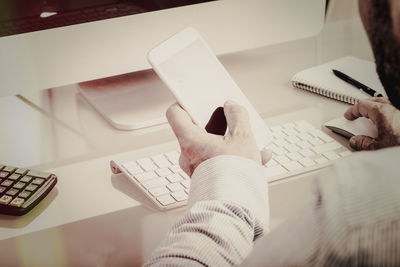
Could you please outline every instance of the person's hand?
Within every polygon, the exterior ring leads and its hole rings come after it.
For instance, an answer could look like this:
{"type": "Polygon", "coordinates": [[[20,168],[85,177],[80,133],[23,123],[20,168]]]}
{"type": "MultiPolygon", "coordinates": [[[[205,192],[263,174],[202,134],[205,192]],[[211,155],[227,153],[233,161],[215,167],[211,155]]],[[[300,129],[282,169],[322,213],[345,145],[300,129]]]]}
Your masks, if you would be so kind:
{"type": "Polygon", "coordinates": [[[373,150],[387,147],[400,145],[400,111],[391,104],[389,100],[382,98],[372,98],[367,100],[361,101],[347,110],[344,115],[346,119],[353,120],[359,117],[365,117],[370,119],[376,126],[378,130],[378,137],[375,139],[365,136],[353,136],[350,140],[350,146],[356,150],[373,150]]]}
{"type": "Polygon", "coordinates": [[[202,162],[213,157],[220,155],[235,155],[251,159],[259,163],[266,163],[271,157],[271,151],[264,150],[260,153],[257,147],[256,142],[250,128],[250,124],[248,114],[245,108],[228,100],[224,105],[224,112],[227,122],[228,132],[225,136],[210,134],[205,131],[198,126],[194,124],[188,114],[177,104],[172,105],[167,111],[167,118],[180,144],[181,152],[179,163],[182,169],[190,176],[198,165],[202,162]]]}

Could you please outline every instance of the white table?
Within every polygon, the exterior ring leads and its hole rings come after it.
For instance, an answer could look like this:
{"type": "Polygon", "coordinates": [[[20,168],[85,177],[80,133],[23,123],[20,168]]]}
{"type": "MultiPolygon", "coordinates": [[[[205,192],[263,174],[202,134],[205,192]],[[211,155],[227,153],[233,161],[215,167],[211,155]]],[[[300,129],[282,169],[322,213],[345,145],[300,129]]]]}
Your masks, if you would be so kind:
{"type": "MultiPolygon", "coordinates": [[[[113,128],[86,103],[76,95],[76,84],[64,87],[45,90],[36,95],[25,96],[33,103],[28,105],[15,97],[2,98],[0,112],[4,123],[0,132],[2,149],[1,154],[2,163],[46,169],[58,174],[59,182],[46,199],[27,215],[20,217],[0,216],[0,246],[2,265],[56,266],[65,265],[71,266],[138,265],[150,255],[170,225],[182,215],[183,209],[165,212],[155,210],[141,192],[123,176],[110,174],[109,163],[110,159],[125,160],[136,159],[177,148],[175,137],[167,124],[136,131],[119,131],[113,128]]],[[[318,127],[325,121],[342,115],[348,105],[293,88],[290,84],[290,77],[298,71],[348,54],[371,59],[371,54],[365,36],[358,21],[339,21],[327,24],[319,36],[269,47],[265,47],[220,57],[222,62],[267,123],[279,124],[285,121],[305,118],[318,127]]],[[[271,223],[273,229],[300,209],[311,198],[310,187],[313,174],[306,174],[270,187],[271,223]]],[[[259,248],[252,257],[257,258],[259,248]]]]}

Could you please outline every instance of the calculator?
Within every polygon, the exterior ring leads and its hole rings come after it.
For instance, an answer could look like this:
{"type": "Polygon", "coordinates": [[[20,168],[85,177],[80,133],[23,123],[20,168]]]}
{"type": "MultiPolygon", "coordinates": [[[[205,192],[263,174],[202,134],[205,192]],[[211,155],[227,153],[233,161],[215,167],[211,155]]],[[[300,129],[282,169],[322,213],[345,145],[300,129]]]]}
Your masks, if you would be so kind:
{"type": "Polygon", "coordinates": [[[23,168],[19,168],[11,166],[0,165],[0,214],[12,215],[19,216],[27,213],[39,203],[53,188],[57,182],[57,176],[51,173],[37,171],[23,168]]]}

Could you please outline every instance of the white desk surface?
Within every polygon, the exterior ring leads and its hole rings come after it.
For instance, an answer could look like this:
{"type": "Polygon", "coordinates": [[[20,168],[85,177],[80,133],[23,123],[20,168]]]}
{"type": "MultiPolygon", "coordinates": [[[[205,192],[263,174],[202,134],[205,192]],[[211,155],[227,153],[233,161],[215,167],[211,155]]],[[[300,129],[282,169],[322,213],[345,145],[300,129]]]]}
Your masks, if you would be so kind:
{"type": "MultiPolygon", "coordinates": [[[[0,115],[3,120],[0,143],[3,148],[0,154],[2,163],[46,170],[56,173],[59,179],[55,189],[31,212],[21,217],[0,216],[0,249],[2,256],[2,264],[9,265],[50,266],[68,266],[137,265],[148,258],[171,224],[182,215],[183,209],[166,212],[156,211],[142,194],[123,176],[110,174],[109,163],[110,159],[125,160],[136,159],[177,148],[175,137],[167,124],[136,131],[120,131],[113,128],[106,122],[85,102],[76,93],[77,84],[65,87],[45,90],[38,95],[25,96],[38,107],[29,106],[15,97],[0,98],[0,115]]],[[[371,51],[358,21],[340,21],[327,24],[321,34],[313,38],[221,56],[222,62],[267,123],[273,125],[287,121],[305,118],[318,127],[325,121],[342,115],[349,105],[292,88],[289,81],[293,74],[305,68],[349,54],[371,60],[371,51]]],[[[310,200],[310,187],[313,174],[306,174],[270,187],[271,221],[272,228],[276,227],[310,200]]],[[[252,256],[255,260],[258,255],[259,248],[252,256]]]]}

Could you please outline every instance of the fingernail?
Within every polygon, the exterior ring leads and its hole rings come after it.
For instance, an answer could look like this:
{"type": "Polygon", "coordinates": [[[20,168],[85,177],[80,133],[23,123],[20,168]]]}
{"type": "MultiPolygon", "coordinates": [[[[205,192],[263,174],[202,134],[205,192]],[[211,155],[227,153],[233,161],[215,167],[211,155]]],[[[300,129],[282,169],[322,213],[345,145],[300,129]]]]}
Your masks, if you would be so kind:
{"type": "Polygon", "coordinates": [[[235,102],[231,100],[227,100],[225,103],[225,105],[232,105],[237,104],[235,102]]]}

